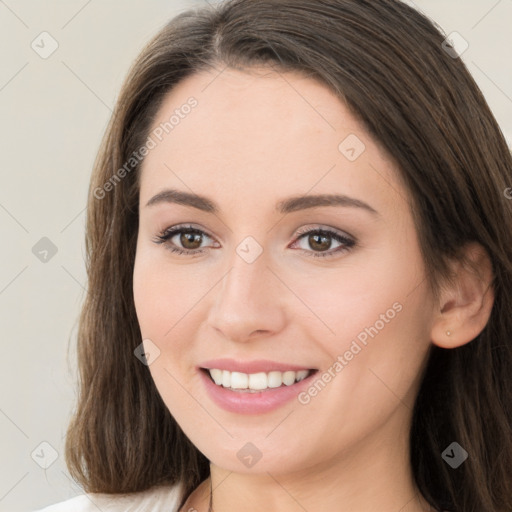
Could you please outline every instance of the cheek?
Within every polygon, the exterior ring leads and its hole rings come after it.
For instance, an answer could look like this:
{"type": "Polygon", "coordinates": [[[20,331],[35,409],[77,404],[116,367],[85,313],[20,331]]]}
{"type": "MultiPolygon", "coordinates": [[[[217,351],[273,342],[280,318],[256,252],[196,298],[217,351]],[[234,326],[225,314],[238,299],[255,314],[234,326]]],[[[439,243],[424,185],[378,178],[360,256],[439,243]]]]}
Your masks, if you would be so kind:
{"type": "MultiPolygon", "coordinates": [[[[324,322],[314,319],[308,333],[327,356],[326,365],[301,396],[295,420],[302,415],[306,418],[315,417],[315,426],[311,425],[305,420],[302,424],[304,438],[317,439],[317,432],[322,431],[330,440],[330,447],[334,451],[356,443],[384,425],[393,423],[392,416],[401,424],[413,408],[420,371],[428,351],[429,343],[425,310],[423,300],[427,298],[423,284],[411,294],[410,280],[402,276],[401,280],[393,279],[392,272],[387,286],[374,286],[368,275],[361,275],[352,282],[348,278],[337,291],[328,294],[310,290],[304,302],[318,305],[318,312],[324,322]],[[344,294],[344,289],[352,292],[344,294]],[[323,323],[328,325],[334,335],[323,323]]],[[[320,446],[313,443],[311,457],[320,446]]]]}
{"type": "Polygon", "coordinates": [[[175,264],[170,265],[164,252],[162,258],[155,254],[147,255],[142,251],[137,255],[134,268],[133,285],[135,307],[143,341],[149,339],[158,349],[159,356],[149,367],[154,381],[168,407],[179,412],[187,404],[186,408],[194,406],[194,402],[189,399],[196,395],[202,384],[195,366],[200,358],[205,356],[198,349],[198,330],[206,315],[207,301],[206,292],[219,279],[215,273],[209,286],[205,284],[206,275],[201,277],[189,267],[175,264]]]}
{"type": "Polygon", "coordinates": [[[378,258],[371,254],[355,263],[329,275],[320,275],[312,281],[298,280],[294,291],[311,309],[302,308],[309,321],[300,321],[307,339],[314,340],[327,356],[326,363],[327,369],[341,359],[342,368],[338,365],[330,371],[336,375],[328,385],[333,391],[328,400],[334,404],[346,403],[342,410],[357,410],[361,404],[371,401],[376,405],[396,401],[395,395],[405,397],[415,383],[430,344],[429,335],[429,295],[420,256],[416,246],[396,250],[390,245],[389,251],[381,250],[378,258]]]}
{"type": "Polygon", "coordinates": [[[136,258],[134,267],[133,284],[134,299],[137,316],[143,337],[154,337],[163,340],[172,336],[171,332],[183,317],[194,314],[194,306],[204,294],[204,283],[202,283],[181,266],[166,264],[165,258],[150,256],[142,252],[136,258]]]}
{"type": "Polygon", "coordinates": [[[164,402],[180,425],[185,423],[187,431],[192,427],[183,419],[183,415],[187,418],[187,411],[192,409],[197,413],[196,390],[191,389],[191,382],[199,381],[194,372],[192,347],[193,348],[191,327],[196,322],[194,305],[204,293],[199,284],[192,286],[190,276],[179,269],[166,269],[165,262],[157,261],[156,257],[148,258],[141,251],[136,257],[133,279],[133,289],[135,306],[144,346],[154,350],[155,344],[158,349],[158,356],[149,366],[149,371],[164,402]]]}
{"type": "Polygon", "coordinates": [[[293,291],[305,306],[296,301],[296,308],[311,320],[302,324],[310,327],[310,339],[331,345],[332,349],[341,349],[357,336],[363,341],[369,335],[366,329],[377,324],[377,331],[389,331],[388,325],[400,323],[405,316],[402,311],[419,306],[415,297],[424,290],[413,291],[423,281],[423,268],[414,251],[407,253],[408,260],[406,264],[405,251],[398,251],[391,246],[372,251],[362,252],[347,259],[345,264],[338,264],[338,268],[316,270],[314,274],[303,274],[299,277],[291,273],[283,279],[294,283],[293,291]]]}

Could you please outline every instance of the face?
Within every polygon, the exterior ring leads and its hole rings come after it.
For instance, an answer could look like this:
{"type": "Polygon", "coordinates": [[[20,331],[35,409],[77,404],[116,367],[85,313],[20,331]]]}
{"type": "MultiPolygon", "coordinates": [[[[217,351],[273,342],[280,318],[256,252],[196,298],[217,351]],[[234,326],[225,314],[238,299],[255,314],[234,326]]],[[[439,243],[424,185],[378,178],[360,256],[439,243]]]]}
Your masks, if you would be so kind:
{"type": "Polygon", "coordinates": [[[151,132],[140,180],[140,218],[134,274],[134,299],[151,375],[168,409],[189,438],[215,464],[231,471],[284,473],[333,464],[337,457],[361,450],[375,455],[399,436],[405,438],[423,363],[430,347],[429,333],[433,308],[408,201],[394,165],[345,105],[322,84],[294,73],[281,74],[264,68],[247,71],[201,72],[181,81],[165,98],[151,132]]]}

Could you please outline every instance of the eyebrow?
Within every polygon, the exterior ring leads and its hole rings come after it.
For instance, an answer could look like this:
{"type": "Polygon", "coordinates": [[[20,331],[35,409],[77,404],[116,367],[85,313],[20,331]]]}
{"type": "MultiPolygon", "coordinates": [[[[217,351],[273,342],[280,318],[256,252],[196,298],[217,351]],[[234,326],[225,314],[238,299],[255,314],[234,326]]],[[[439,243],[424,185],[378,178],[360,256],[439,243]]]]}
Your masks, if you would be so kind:
{"type": "MultiPolygon", "coordinates": [[[[276,212],[283,214],[291,213],[301,210],[325,206],[330,206],[360,208],[369,212],[375,216],[380,216],[380,213],[364,201],[344,195],[338,194],[320,194],[318,195],[294,196],[276,203],[276,212]]],[[[211,200],[204,196],[174,189],[165,189],[154,196],[147,202],[146,207],[162,203],[172,203],[179,204],[195,208],[205,212],[216,214],[220,213],[220,208],[211,200]]]]}

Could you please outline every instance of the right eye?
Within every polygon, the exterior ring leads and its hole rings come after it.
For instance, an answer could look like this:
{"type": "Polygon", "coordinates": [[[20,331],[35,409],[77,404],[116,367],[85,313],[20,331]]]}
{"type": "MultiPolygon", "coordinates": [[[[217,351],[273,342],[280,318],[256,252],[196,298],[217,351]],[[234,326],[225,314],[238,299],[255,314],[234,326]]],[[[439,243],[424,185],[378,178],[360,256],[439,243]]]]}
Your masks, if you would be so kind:
{"type": "Polygon", "coordinates": [[[158,244],[164,244],[166,248],[177,254],[184,255],[191,255],[205,252],[205,249],[197,247],[197,244],[202,242],[204,238],[211,238],[207,233],[192,226],[188,225],[180,225],[168,228],[167,228],[156,237],[153,241],[158,244]],[[193,247],[187,247],[190,243],[193,247]],[[171,240],[176,237],[176,241],[171,240]]]}

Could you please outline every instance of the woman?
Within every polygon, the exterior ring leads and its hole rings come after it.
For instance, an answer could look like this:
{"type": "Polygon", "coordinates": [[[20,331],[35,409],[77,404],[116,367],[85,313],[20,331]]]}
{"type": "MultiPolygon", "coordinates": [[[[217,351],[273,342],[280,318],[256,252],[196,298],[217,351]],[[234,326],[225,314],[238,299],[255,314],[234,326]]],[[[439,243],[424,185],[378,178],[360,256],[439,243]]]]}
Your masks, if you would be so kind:
{"type": "Polygon", "coordinates": [[[182,14],[170,22],[142,52],[128,75],[96,162],[91,182],[87,226],[89,292],[80,319],[79,352],[81,387],[77,410],[67,434],[68,469],[87,494],[44,510],[88,510],[259,511],[512,511],[511,307],[512,301],[512,204],[506,193],[512,183],[512,158],[499,128],[475,82],[443,36],[426,17],[396,0],[231,0],[182,14]]]}

